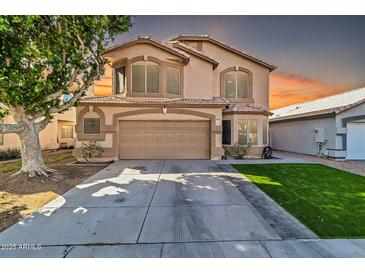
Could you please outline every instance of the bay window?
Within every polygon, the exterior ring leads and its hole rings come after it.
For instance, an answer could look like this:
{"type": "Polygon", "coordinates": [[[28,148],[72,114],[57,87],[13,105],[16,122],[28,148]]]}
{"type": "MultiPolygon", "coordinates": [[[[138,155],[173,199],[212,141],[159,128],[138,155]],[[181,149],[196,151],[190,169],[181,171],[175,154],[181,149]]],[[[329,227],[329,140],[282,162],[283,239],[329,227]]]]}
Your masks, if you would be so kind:
{"type": "Polygon", "coordinates": [[[263,145],[267,145],[268,143],[268,122],[263,120],[262,122],[263,124],[262,128],[263,140],[263,145]]]}
{"type": "Polygon", "coordinates": [[[222,123],[222,144],[225,145],[231,145],[231,120],[223,120],[222,123]]]}
{"type": "Polygon", "coordinates": [[[253,145],[257,145],[258,143],[258,121],[256,120],[251,119],[247,120],[239,120],[238,125],[238,142],[241,144],[247,145],[248,144],[253,145]]]}
{"type": "Polygon", "coordinates": [[[124,92],[126,88],[126,83],[125,78],[126,80],[125,71],[125,67],[123,66],[124,67],[120,67],[116,69],[115,70],[115,94],[120,94],[124,93],[124,92]]]}
{"type": "Polygon", "coordinates": [[[169,66],[166,66],[166,93],[169,94],[176,95],[180,95],[180,69],[178,68],[173,67],[169,66]]]}
{"type": "Polygon", "coordinates": [[[160,82],[160,69],[158,64],[150,61],[140,61],[132,64],[132,93],[159,93],[160,91],[159,80],[160,82]]]}

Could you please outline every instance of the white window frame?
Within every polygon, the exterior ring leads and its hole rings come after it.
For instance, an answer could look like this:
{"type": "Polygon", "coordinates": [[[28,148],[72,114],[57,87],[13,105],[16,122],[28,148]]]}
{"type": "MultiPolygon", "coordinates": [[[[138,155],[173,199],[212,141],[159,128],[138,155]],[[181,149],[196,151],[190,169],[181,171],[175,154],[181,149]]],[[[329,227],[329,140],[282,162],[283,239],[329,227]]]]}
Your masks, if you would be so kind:
{"type": "MultiPolygon", "coordinates": [[[[257,143],[255,144],[251,144],[250,143],[251,147],[258,147],[260,142],[259,134],[260,132],[259,128],[260,124],[258,119],[240,119],[238,120],[238,124],[237,133],[238,139],[237,141],[239,142],[240,135],[239,132],[239,125],[240,121],[256,121],[256,135],[257,143]]],[[[247,145],[249,144],[248,139],[249,133],[250,132],[246,131],[247,141],[245,145],[247,145]]]]}
{"type": "Polygon", "coordinates": [[[249,97],[249,90],[250,86],[249,83],[250,79],[249,78],[249,74],[245,72],[241,71],[229,71],[224,74],[224,94],[225,98],[238,99],[248,99],[249,97]],[[248,78],[247,85],[247,97],[238,98],[238,83],[237,81],[238,77],[238,73],[242,73],[247,75],[247,80],[248,78]],[[235,77],[235,97],[226,97],[226,75],[230,73],[234,73],[235,77]]]}
{"type": "Polygon", "coordinates": [[[161,93],[160,79],[161,75],[161,68],[160,64],[157,63],[152,61],[137,61],[131,64],[131,91],[132,93],[141,94],[157,94],[161,93]],[[159,69],[158,90],[158,92],[147,92],[147,64],[150,63],[157,65],[159,69]],[[144,92],[137,92],[133,91],[133,66],[137,64],[138,66],[138,63],[144,63],[144,85],[144,92]]]}

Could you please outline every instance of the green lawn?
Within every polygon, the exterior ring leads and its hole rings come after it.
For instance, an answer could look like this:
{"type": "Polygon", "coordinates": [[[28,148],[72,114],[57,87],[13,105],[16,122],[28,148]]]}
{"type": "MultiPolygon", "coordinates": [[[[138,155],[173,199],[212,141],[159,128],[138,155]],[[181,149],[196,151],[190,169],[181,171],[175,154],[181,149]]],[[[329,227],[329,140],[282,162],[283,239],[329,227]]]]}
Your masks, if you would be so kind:
{"type": "Polygon", "coordinates": [[[299,220],[306,225],[319,236],[323,238],[365,238],[365,177],[318,164],[258,164],[256,165],[234,165],[235,168],[243,174],[251,181],[299,220]]]}
{"type": "MultiPolygon", "coordinates": [[[[47,156],[44,157],[44,160],[46,164],[52,164],[59,161],[63,161],[62,160],[74,158],[72,155],[72,152],[69,152],[68,150],[68,152],[56,154],[55,155],[47,156]]],[[[0,173],[14,172],[18,171],[21,167],[21,160],[17,160],[19,161],[16,161],[8,163],[1,163],[0,161],[0,173]]]]}

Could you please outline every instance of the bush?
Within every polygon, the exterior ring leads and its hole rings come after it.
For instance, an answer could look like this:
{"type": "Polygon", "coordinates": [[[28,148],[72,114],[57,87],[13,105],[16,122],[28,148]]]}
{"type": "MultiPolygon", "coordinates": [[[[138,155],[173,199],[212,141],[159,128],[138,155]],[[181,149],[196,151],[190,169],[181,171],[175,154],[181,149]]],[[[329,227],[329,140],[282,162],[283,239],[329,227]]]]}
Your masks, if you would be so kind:
{"type": "Polygon", "coordinates": [[[0,161],[4,161],[8,160],[17,159],[21,158],[21,153],[19,149],[13,148],[9,148],[7,149],[1,149],[0,152],[0,161]]]}
{"type": "Polygon", "coordinates": [[[90,141],[92,142],[83,142],[81,146],[81,153],[83,158],[87,161],[89,161],[89,160],[99,156],[102,154],[103,150],[103,149],[101,146],[101,145],[94,141],[90,141]]]}
{"type": "Polygon", "coordinates": [[[234,156],[238,159],[243,159],[246,154],[247,154],[247,150],[249,149],[251,145],[249,144],[243,144],[240,142],[236,142],[234,145],[233,150],[234,156]]]}

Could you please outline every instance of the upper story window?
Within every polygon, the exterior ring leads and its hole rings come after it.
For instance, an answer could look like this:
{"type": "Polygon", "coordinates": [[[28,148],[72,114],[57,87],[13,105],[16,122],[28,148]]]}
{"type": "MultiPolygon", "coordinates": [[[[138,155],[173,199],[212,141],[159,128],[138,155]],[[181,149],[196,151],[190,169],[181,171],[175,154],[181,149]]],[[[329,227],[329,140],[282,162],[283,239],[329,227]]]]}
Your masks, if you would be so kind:
{"type": "Polygon", "coordinates": [[[166,93],[169,94],[176,95],[180,95],[180,69],[178,68],[173,67],[169,66],[166,66],[166,93]]]}
{"type": "Polygon", "coordinates": [[[246,73],[242,71],[230,71],[224,74],[224,94],[225,98],[243,99],[249,97],[249,75],[246,73]]]}
{"type": "Polygon", "coordinates": [[[122,67],[118,67],[120,68],[115,69],[115,77],[114,75],[115,83],[115,94],[121,94],[125,92],[126,88],[126,77],[125,73],[126,71],[124,66],[122,67]]]}
{"type": "Polygon", "coordinates": [[[160,80],[160,71],[159,64],[149,61],[139,61],[132,64],[132,93],[160,93],[160,88],[159,84],[160,80]]]}

